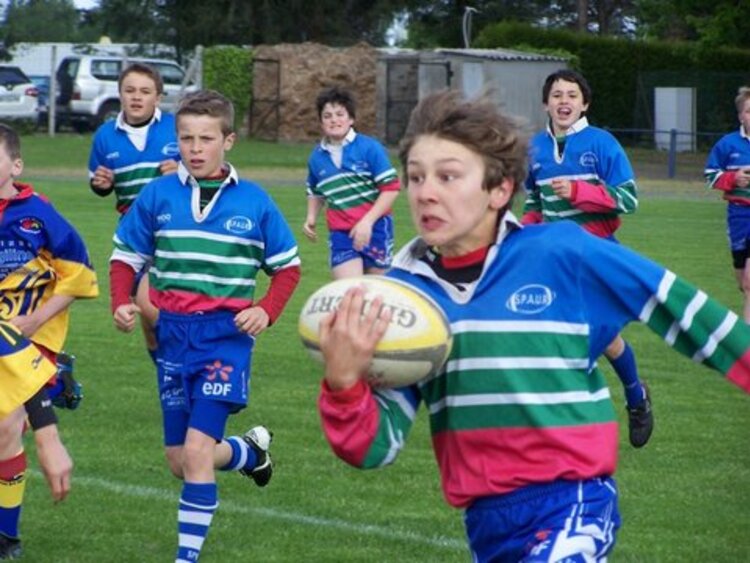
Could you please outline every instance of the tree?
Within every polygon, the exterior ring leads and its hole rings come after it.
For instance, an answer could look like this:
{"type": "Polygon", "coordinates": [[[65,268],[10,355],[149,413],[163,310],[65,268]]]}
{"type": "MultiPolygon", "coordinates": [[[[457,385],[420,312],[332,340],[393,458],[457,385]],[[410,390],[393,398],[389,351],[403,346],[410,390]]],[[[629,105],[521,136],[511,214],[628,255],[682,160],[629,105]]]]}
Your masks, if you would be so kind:
{"type": "Polygon", "coordinates": [[[12,47],[15,43],[24,42],[73,42],[95,40],[98,34],[92,27],[82,24],[82,13],[77,10],[72,0],[10,0],[5,10],[0,36],[6,47],[12,47]]]}
{"type": "Polygon", "coordinates": [[[650,38],[699,41],[707,47],[728,46],[743,48],[750,48],[750,2],[734,0],[640,0],[637,2],[639,23],[638,36],[650,38]]]}
{"type": "Polygon", "coordinates": [[[318,0],[313,8],[308,0],[214,0],[210,2],[203,0],[102,0],[94,17],[97,23],[112,40],[117,42],[162,43],[173,45],[179,56],[199,45],[242,45],[268,43],[314,41],[330,45],[350,45],[360,41],[366,41],[376,45],[384,44],[385,34],[396,13],[404,9],[408,2],[389,0],[318,0]]]}
{"type": "Polygon", "coordinates": [[[538,0],[456,0],[439,0],[428,2],[415,2],[408,13],[409,27],[409,45],[413,47],[463,47],[461,32],[461,19],[466,8],[471,7],[477,10],[472,18],[477,31],[482,27],[501,21],[513,21],[551,28],[565,28],[588,33],[592,32],[604,35],[629,34],[631,21],[636,11],[636,0],[560,0],[553,2],[538,0]]]}

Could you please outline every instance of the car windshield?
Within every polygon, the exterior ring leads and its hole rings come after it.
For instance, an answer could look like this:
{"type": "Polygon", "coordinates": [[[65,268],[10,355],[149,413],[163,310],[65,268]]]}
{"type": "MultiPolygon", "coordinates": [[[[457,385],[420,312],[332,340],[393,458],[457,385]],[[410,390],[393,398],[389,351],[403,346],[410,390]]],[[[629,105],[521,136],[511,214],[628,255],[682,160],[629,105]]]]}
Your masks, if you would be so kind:
{"type": "Polygon", "coordinates": [[[20,69],[13,67],[0,67],[0,85],[7,87],[17,86],[16,85],[29,83],[30,81],[23,73],[20,69]]]}

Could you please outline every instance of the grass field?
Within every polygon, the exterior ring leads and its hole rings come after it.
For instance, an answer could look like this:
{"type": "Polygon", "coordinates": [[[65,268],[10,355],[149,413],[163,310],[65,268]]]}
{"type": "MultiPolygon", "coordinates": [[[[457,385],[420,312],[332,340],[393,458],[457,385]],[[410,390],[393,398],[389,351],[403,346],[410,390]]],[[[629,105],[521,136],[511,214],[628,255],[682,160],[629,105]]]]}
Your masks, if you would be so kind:
{"type": "MultiPolygon", "coordinates": [[[[304,274],[299,288],[279,323],[259,338],[254,359],[251,405],[229,421],[229,432],[240,433],[260,422],[275,432],[273,452],[278,467],[271,485],[261,490],[237,474],[219,475],[220,506],[200,560],[207,562],[468,562],[461,513],[446,506],[441,494],[424,412],[420,413],[407,447],[394,465],[374,472],[354,471],[333,456],[323,438],[315,406],[322,369],[308,359],[296,335],[297,316],[305,297],[329,279],[326,244],[309,244],[300,233],[305,211],[303,185],[308,147],[240,142],[229,155],[245,176],[260,179],[279,204],[299,238],[304,274]]],[[[68,349],[78,356],[77,373],[85,386],[85,399],[77,412],[60,412],[62,432],[75,461],[74,491],[66,502],[53,506],[38,470],[30,477],[22,523],[26,562],[144,562],[173,560],[176,541],[176,506],[181,484],[170,476],[163,458],[154,372],[138,334],[124,335],[115,331],[109,311],[107,264],[116,219],[112,199],[95,197],[87,186],[85,171],[90,137],[64,134],[52,140],[40,135],[23,139],[28,181],[34,183],[82,231],[100,276],[102,295],[98,300],[75,303],[68,349]]],[[[736,562],[750,560],[750,403],[748,397],[714,373],[680,356],[642,326],[630,326],[625,333],[637,352],[642,374],[650,384],[655,405],[656,431],[648,447],[637,451],[630,447],[622,425],[619,479],[623,524],[611,562],[736,562]]],[[[666,265],[737,311],[741,301],[734,282],[724,235],[724,205],[698,183],[641,180],[643,196],[638,213],[626,219],[620,234],[622,242],[666,265]]],[[[396,209],[397,241],[402,244],[412,236],[404,198],[399,199],[396,209]]],[[[613,393],[624,422],[621,386],[608,371],[613,393]]]]}

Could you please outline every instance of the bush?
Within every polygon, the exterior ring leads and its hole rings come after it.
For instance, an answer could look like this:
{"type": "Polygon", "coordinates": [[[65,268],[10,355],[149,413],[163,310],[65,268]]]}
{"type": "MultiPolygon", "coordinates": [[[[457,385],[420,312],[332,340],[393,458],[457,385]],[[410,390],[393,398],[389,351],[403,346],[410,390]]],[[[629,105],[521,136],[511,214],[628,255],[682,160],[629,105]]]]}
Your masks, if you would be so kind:
{"type": "Polygon", "coordinates": [[[697,130],[702,131],[720,131],[736,126],[736,118],[733,100],[739,86],[748,82],[750,63],[750,51],[733,48],[708,49],[696,43],[646,41],[615,37],[603,37],[566,30],[537,28],[526,24],[510,22],[502,22],[485,26],[475,42],[477,47],[519,49],[561,54],[566,52],[575,56],[568,64],[585,75],[593,90],[593,102],[588,113],[593,124],[613,128],[654,129],[653,104],[654,87],[662,86],[695,88],[697,93],[697,130]]]}
{"type": "Polygon", "coordinates": [[[233,102],[235,109],[235,127],[237,131],[242,131],[246,122],[245,117],[250,106],[252,91],[252,51],[248,48],[232,46],[221,46],[206,48],[203,55],[203,84],[205,88],[217,90],[226,96],[233,102]]]}

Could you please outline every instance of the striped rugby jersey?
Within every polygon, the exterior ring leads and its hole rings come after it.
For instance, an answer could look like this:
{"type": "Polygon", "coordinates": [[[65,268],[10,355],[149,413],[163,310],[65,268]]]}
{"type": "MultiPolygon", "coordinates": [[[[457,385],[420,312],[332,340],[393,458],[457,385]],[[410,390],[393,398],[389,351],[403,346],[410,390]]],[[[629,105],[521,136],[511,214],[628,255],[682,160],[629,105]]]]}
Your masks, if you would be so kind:
{"type": "Polygon", "coordinates": [[[428,410],[434,452],[438,463],[444,495],[451,505],[464,508],[478,498],[506,493],[527,485],[561,479],[574,480],[613,475],[617,464],[618,428],[609,390],[595,361],[627,323],[639,319],[679,352],[722,373],[750,393],[750,330],[737,316],[671,272],[624,247],[588,234],[568,221],[523,229],[509,213],[488,256],[481,277],[462,291],[440,279],[419,257],[427,250],[418,238],[399,252],[389,275],[411,284],[436,299],[448,316],[454,337],[453,349],[443,370],[429,381],[396,390],[373,390],[363,384],[337,394],[323,386],[319,404],[326,436],[338,456],[356,467],[371,468],[391,463],[403,446],[421,401],[428,410]]]}
{"type": "Polygon", "coordinates": [[[632,167],[622,147],[610,133],[590,125],[584,116],[572,126],[567,133],[562,151],[553,133],[549,128],[536,134],[531,140],[529,173],[526,180],[527,196],[523,212],[537,214],[540,222],[551,222],[566,219],[573,220],[592,233],[605,237],[612,235],[620,225],[619,215],[635,212],[638,204],[637,188],[632,167]],[[551,181],[555,177],[575,182],[573,199],[561,198],[555,195],[551,187],[551,181]]]}
{"type": "Polygon", "coordinates": [[[120,222],[114,236],[115,249],[110,259],[125,262],[138,272],[149,262],[150,299],[158,309],[178,313],[189,313],[222,310],[238,311],[252,306],[259,269],[271,275],[279,270],[300,264],[297,243],[284,217],[271,198],[259,185],[238,178],[236,170],[229,164],[229,175],[207,206],[201,212],[199,184],[181,163],[177,173],[158,178],[145,187],[129,211],[120,222]]]}
{"type": "Polygon", "coordinates": [[[724,189],[717,187],[725,173],[735,172],[742,168],[750,167],[750,137],[744,134],[741,126],[740,129],[724,136],[715,144],[709,154],[704,172],[708,187],[724,191],[723,198],[733,204],[746,206],[750,204],[750,187],[741,188],[734,186],[729,189],[724,189]]]}
{"type": "Polygon", "coordinates": [[[15,183],[18,194],[13,200],[0,200],[0,367],[0,419],[31,397],[55,372],[54,364],[43,361],[38,348],[30,345],[29,340],[56,353],[62,349],[67,335],[69,323],[69,309],[65,308],[49,319],[28,339],[6,321],[21,315],[30,315],[58,294],[78,298],[92,298],[98,295],[97,279],[83,240],[70,223],[63,218],[46,198],[35,192],[30,185],[15,183]]]}
{"type": "MultiPolygon", "coordinates": [[[[90,298],[98,296],[98,285],[96,276],[83,240],[74,228],[52,205],[45,197],[35,192],[30,185],[15,183],[20,193],[13,200],[0,200],[0,298],[2,302],[0,309],[0,320],[9,320],[20,315],[27,315],[38,309],[54,295],[66,295],[78,298],[90,298]]],[[[59,352],[67,336],[69,313],[66,309],[50,319],[33,335],[32,340],[55,352],[59,352]]]]}
{"type": "Polygon", "coordinates": [[[116,209],[121,213],[125,213],[145,185],[161,174],[159,166],[162,161],[170,159],[179,160],[180,156],[177,140],[175,119],[172,114],[162,112],[157,108],[147,134],[146,145],[142,151],[135,147],[128,137],[127,132],[117,125],[121,119],[107,121],[97,129],[94,137],[88,165],[90,180],[100,164],[114,171],[114,191],[116,199],[116,209]]]}
{"type": "Polygon", "coordinates": [[[390,163],[386,149],[375,139],[356,132],[352,129],[347,137],[343,150],[341,168],[335,165],[329,153],[321,143],[316,146],[308,161],[308,173],[306,188],[308,197],[317,197],[324,198],[326,202],[326,217],[329,230],[341,230],[348,231],[370,210],[382,191],[399,191],[400,184],[396,170],[390,163]]]}

